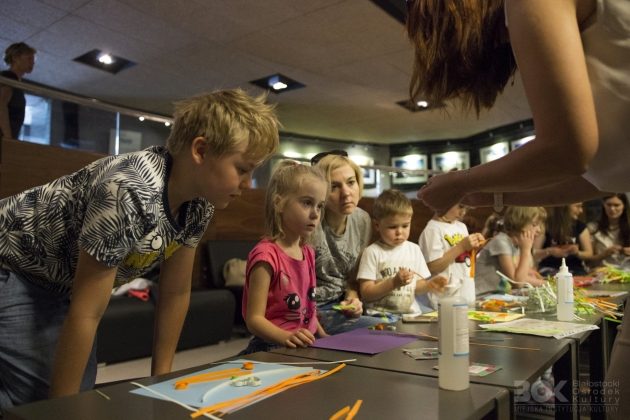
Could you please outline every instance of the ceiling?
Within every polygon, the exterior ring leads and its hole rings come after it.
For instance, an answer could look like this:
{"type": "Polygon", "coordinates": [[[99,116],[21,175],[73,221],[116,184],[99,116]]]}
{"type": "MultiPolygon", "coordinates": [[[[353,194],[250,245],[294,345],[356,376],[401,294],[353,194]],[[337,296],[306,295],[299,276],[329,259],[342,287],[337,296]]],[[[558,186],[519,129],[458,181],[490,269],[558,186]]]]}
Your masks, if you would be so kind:
{"type": "Polygon", "coordinates": [[[4,50],[11,42],[24,41],[38,49],[35,71],[26,78],[42,84],[121,105],[165,115],[171,115],[173,101],[201,92],[222,88],[241,87],[254,94],[262,91],[248,82],[278,72],[307,85],[282,94],[270,94],[270,101],[277,103],[283,131],[316,137],[382,144],[404,143],[413,141],[460,138],[532,117],[518,78],[498,100],[496,107],[477,118],[474,114],[463,116],[455,109],[413,113],[395,103],[407,98],[412,58],[412,51],[401,24],[372,2],[364,0],[1,0],[0,5],[0,47],[4,50]],[[115,75],[77,63],[72,59],[96,48],[129,59],[137,64],[115,75]]]}

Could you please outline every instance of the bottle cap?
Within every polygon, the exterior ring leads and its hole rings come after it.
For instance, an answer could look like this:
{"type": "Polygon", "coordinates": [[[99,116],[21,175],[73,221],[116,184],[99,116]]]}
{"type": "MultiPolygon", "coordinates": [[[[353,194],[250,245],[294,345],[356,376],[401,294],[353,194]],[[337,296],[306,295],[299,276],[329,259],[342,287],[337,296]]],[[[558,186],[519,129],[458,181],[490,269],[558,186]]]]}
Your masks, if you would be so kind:
{"type": "Polygon", "coordinates": [[[566,264],[565,258],[563,256],[561,265],[559,269],[558,274],[570,274],[568,270],[568,268],[566,264]]]}

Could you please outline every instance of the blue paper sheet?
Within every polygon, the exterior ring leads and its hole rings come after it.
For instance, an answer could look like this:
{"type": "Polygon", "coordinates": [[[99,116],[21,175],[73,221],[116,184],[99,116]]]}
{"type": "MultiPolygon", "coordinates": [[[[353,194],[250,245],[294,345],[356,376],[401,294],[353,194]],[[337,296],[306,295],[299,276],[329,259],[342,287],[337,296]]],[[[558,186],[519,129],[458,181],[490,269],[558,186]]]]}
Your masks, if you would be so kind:
{"type": "MultiPolygon", "coordinates": [[[[298,374],[307,373],[317,369],[310,367],[300,367],[277,364],[265,364],[243,359],[239,359],[203,370],[187,374],[180,377],[148,386],[149,388],[185,404],[195,407],[202,407],[244,396],[263,388],[280,382],[298,374]],[[230,379],[219,380],[188,385],[187,389],[181,390],[176,390],[174,384],[184,378],[209,372],[218,371],[239,367],[246,362],[254,362],[254,368],[251,373],[261,379],[261,386],[250,386],[236,387],[229,384],[230,379]],[[203,394],[207,394],[206,398],[202,401],[203,394]]],[[[154,394],[147,390],[140,388],[129,392],[136,394],[161,399],[158,395],[154,394]]]]}

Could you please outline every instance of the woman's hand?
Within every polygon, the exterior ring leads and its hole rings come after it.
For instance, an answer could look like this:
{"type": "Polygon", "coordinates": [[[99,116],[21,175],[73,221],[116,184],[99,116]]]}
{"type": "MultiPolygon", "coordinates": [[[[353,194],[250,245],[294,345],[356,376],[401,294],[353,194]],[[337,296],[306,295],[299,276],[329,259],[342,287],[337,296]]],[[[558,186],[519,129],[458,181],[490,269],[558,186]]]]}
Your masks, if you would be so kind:
{"type": "Polygon", "coordinates": [[[422,188],[418,191],[417,196],[422,202],[439,215],[443,214],[455,205],[459,203],[466,193],[462,188],[461,171],[454,171],[438,175],[432,176],[422,188]]]}
{"type": "Polygon", "coordinates": [[[618,254],[622,251],[622,247],[619,245],[611,245],[613,246],[608,247],[602,251],[600,255],[602,259],[618,254]]]}
{"type": "Polygon", "coordinates": [[[288,348],[307,347],[313,344],[315,340],[315,338],[309,330],[301,328],[293,332],[290,332],[286,339],[284,341],[284,346],[288,348]]]}
{"type": "Polygon", "coordinates": [[[363,311],[362,301],[357,298],[347,298],[339,303],[344,306],[352,306],[354,309],[348,309],[341,312],[348,318],[357,318],[362,315],[363,311]]]}

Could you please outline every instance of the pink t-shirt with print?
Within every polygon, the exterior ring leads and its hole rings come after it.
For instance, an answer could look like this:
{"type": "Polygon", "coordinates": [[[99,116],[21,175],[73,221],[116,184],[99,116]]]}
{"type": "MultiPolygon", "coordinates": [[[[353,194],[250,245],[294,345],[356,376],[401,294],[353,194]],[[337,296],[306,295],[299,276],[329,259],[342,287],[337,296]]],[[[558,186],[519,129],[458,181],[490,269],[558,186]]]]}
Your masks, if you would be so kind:
{"type": "Polygon", "coordinates": [[[250,274],[253,267],[261,261],[269,264],[273,273],[269,288],[265,317],[275,325],[287,331],[294,331],[300,328],[305,328],[313,333],[317,331],[316,312],[316,306],[314,296],[316,282],[315,271],[315,258],[313,249],[307,245],[302,246],[303,260],[297,260],[289,256],[276,244],[270,240],[264,239],[257,244],[248,256],[246,272],[246,281],[244,289],[242,305],[242,315],[246,318],[250,274]]]}

